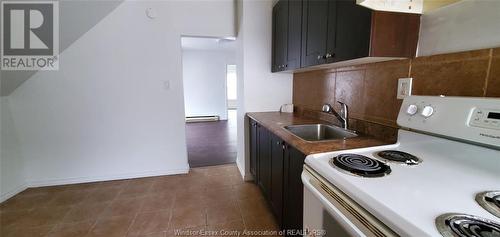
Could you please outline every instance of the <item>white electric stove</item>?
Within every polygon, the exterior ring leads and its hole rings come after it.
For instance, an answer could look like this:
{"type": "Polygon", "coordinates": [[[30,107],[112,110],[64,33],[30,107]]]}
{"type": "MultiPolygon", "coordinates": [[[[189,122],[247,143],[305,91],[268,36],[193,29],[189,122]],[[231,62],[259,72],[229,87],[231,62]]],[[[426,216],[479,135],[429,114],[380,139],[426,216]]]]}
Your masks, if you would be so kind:
{"type": "Polygon", "coordinates": [[[398,125],[404,128],[399,130],[397,144],[317,154],[308,156],[302,177],[304,185],[304,227],[310,236],[462,236],[477,236],[500,237],[500,99],[491,99],[464,97],[443,97],[411,96],[404,100],[398,118],[398,125]]]}

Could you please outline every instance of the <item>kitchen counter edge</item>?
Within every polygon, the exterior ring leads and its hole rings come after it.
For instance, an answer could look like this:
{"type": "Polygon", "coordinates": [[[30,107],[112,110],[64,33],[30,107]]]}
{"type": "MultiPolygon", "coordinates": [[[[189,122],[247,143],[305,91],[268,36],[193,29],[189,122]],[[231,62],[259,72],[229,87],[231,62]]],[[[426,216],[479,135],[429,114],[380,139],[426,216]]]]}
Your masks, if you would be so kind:
{"type": "Polygon", "coordinates": [[[319,124],[317,123],[330,124],[320,119],[316,119],[299,116],[291,113],[269,112],[250,112],[245,115],[255,121],[285,141],[285,142],[294,147],[306,155],[343,150],[386,145],[392,144],[391,143],[382,141],[367,135],[361,134],[357,137],[343,140],[331,140],[314,142],[306,141],[285,130],[284,126],[307,124],[319,124]]]}

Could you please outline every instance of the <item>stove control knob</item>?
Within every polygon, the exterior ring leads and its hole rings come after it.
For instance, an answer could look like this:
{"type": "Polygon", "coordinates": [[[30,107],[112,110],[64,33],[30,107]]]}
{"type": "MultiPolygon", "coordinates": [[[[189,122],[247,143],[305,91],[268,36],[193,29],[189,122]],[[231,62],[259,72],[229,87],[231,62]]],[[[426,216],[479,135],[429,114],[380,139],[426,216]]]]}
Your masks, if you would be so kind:
{"type": "Polygon", "coordinates": [[[422,111],[421,114],[423,117],[427,118],[432,116],[434,112],[434,108],[433,107],[428,105],[429,106],[425,106],[422,111]]]}
{"type": "Polygon", "coordinates": [[[417,105],[412,104],[408,106],[406,110],[406,113],[409,115],[415,115],[417,113],[418,109],[417,105]]]}

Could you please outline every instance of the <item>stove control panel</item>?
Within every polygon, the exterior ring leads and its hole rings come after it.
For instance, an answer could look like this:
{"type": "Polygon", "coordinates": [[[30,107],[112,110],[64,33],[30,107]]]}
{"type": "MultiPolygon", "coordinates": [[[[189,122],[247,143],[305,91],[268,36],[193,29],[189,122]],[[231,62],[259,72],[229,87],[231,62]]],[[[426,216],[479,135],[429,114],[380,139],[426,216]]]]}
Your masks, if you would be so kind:
{"type": "Polygon", "coordinates": [[[488,145],[500,148],[500,98],[455,97],[433,96],[407,96],[403,102],[397,120],[398,125],[402,127],[435,134],[488,145]]]}
{"type": "Polygon", "coordinates": [[[479,127],[484,128],[496,129],[500,130],[500,110],[493,110],[476,108],[473,111],[471,118],[469,122],[469,126],[479,127]]]}

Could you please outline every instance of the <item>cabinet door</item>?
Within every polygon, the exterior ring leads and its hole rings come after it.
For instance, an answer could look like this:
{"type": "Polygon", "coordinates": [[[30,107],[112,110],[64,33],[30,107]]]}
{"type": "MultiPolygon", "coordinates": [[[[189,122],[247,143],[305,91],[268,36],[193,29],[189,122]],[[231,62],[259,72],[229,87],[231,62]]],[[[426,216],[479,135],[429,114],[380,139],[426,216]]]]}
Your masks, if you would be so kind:
{"type": "Polygon", "coordinates": [[[258,146],[258,141],[257,124],[255,121],[250,119],[249,123],[250,151],[250,172],[253,176],[255,180],[255,182],[259,182],[257,180],[257,166],[258,146]]]}
{"type": "Polygon", "coordinates": [[[300,68],[301,54],[301,50],[302,26],[302,0],[288,0],[288,37],[287,50],[287,61],[285,65],[286,69],[289,70],[300,68]]]}
{"type": "Polygon", "coordinates": [[[328,0],[304,0],[303,5],[302,24],[303,22],[302,37],[302,54],[301,67],[311,66],[326,63],[324,56],[326,54],[328,21],[328,0]]]}
{"type": "Polygon", "coordinates": [[[269,131],[262,126],[258,125],[258,138],[259,142],[258,149],[259,150],[257,163],[258,167],[258,173],[257,171],[258,179],[258,184],[263,192],[265,197],[269,200],[270,195],[271,179],[271,142],[270,135],[269,131]]]}
{"type": "Polygon", "coordinates": [[[270,197],[271,207],[276,217],[279,226],[282,227],[283,202],[283,169],[284,147],[285,145],[282,139],[273,134],[272,136],[271,149],[271,185],[271,195],[270,197]]]}
{"type": "Polygon", "coordinates": [[[301,174],[303,170],[305,155],[296,149],[288,145],[285,151],[284,168],[285,179],[283,197],[284,197],[283,218],[284,228],[288,230],[302,230],[303,224],[303,185],[301,179],[301,174]]]}
{"type": "Polygon", "coordinates": [[[288,34],[288,0],[281,0],[274,6],[273,11],[273,71],[281,71],[286,70],[287,60],[288,34]]]}
{"type": "Polygon", "coordinates": [[[327,63],[347,60],[369,56],[371,24],[371,10],[367,8],[357,5],[355,0],[337,0],[333,1],[330,1],[329,9],[328,28],[328,40],[327,53],[332,56],[327,58],[327,63]]]}
{"type": "Polygon", "coordinates": [[[337,15],[337,9],[338,3],[339,5],[341,1],[337,0],[330,0],[328,4],[328,18],[327,37],[326,48],[325,59],[325,63],[329,63],[332,62],[335,55],[334,52],[334,48],[337,44],[337,24],[338,20],[337,15]]]}

